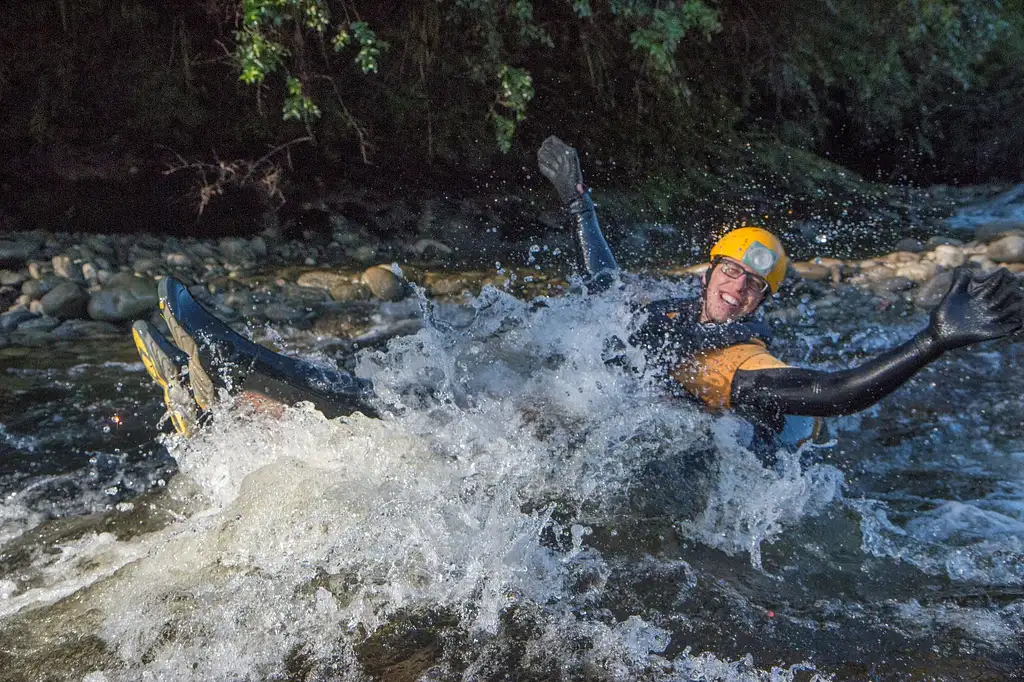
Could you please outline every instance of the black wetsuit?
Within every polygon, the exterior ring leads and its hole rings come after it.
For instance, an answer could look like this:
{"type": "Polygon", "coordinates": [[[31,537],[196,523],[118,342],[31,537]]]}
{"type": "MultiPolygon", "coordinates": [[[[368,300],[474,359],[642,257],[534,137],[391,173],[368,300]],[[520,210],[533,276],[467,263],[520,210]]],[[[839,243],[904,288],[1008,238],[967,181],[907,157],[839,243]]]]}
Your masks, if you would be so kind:
{"type": "MultiPolygon", "coordinates": [[[[923,367],[943,354],[946,350],[1012,333],[1024,324],[1024,297],[1015,279],[1003,269],[982,278],[960,268],[949,293],[932,314],[930,325],[909,341],[851,369],[831,372],[791,367],[735,371],[729,393],[731,407],[762,429],[781,432],[786,415],[826,417],[853,413],[870,406],[899,387],[923,367]]],[[[703,351],[720,349],[756,339],[768,345],[772,336],[765,325],[748,319],[722,324],[700,323],[698,302],[655,301],[639,311],[646,319],[630,341],[643,348],[656,369],[703,351]]],[[[593,202],[584,194],[566,205],[592,291],[604,289],[617,278],[618,267],[601,232],[593,202]]]]}

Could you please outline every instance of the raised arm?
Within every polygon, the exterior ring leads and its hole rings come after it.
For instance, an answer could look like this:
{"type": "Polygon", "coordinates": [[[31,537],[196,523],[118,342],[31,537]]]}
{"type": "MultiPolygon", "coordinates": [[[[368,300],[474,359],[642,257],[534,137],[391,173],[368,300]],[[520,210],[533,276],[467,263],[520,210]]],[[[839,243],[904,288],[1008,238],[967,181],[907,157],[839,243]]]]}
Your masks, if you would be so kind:
{"type": "Polygon", "coordinates": [[[931,314],[929,325],[908,342],[852,369],[832,372],[793,368],[737,371],[733,379],[730,395],[731,404],[739,410],[750,409],[763,413],[815,416],[836,416],[856,412],[873,404],[896,389],[922,368],[947,351],[973,343],[1003,337],[1020,329],[1024,323],[1024,293],[1013,276],[1003,268],[981,279],[973,277],[969,271],[961,268],[956,271],[950,290],[931,314]]]}
{"type": "Polygon", "coordinates": [[[588,283],[592,291],[605,289],[613,282],[619,270],[618,266],[600,229],[594,205],[584,185],[576,150],[553,135],[543,142],[538,152],[538,165],[541,172],[554,186],[564,207],[567,211],[574,228],[574,233],[584,268],[589,279],[588,283]]]}

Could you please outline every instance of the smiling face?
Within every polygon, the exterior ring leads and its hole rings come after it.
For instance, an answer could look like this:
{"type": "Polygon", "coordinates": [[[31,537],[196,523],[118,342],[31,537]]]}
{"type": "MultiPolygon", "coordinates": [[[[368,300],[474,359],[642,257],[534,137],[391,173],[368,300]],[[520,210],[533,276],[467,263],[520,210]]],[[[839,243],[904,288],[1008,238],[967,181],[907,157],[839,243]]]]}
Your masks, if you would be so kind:
{"type": "Polygon", "coordinates": [[[764,299],[768,288],[763,279],[746,266],[731,258],[722,258],[712,266],[704,294],[704,303],[699,322],[723,323],[744,317],[752,313],[764,299]]]}

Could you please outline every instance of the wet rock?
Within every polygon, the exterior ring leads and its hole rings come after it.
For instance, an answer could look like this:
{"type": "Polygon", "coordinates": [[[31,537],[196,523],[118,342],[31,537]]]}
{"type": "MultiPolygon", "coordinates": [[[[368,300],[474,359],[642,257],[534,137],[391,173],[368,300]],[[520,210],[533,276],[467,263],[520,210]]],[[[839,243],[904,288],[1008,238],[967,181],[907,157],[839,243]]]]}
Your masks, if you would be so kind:
{"type": "Polygon", "coordinates": [[[925,243],[926,248],[930,249],[939,246],[961,246],[965,243],[963,241],[952,237],[937,235],[928,238],[925,243]]]}
{"type": "Polygon", "coordinates": [[[51,331],[52,335],[59,339],[92,338],[111,336],[123,336],[125,332],[117,326],[111,323],[92,320],[76,319],[71,319],[65,321],[51,331]]]}
{"type": "Polygon", "coordinates": [[[874,288],[876,292],[885,292],[896,293],[909,290],[917,286],[916,282],[908,278],[896,275],[888,279],[883,280],[877,283],[874,288]]]}
{"type": "Polygon", "coordinates": [[[193,263],[192,259],[185,253],[181,252],[171,252],[165,255],[165,261],[169,266],[179,268],[191,267],[193,263]]]}
{"type": "Polygon", "coordinates": [[[7,286],[14,286],[20,288],[21,286],[28,278],[27,272],[23,271],[15,271],[4,269],[0,271],[0,285],[7,286]]]}
{"type": "Polygon", "coordinates": [[[35,257],[41,245],[41,240],[39,240],[26,236],[15,239],[6,239],[0,240],[0,265],[7,267],[21,267],[29,260],[35,257]]]}
{"type": "Polygon", "coordinates": [[[939,245],[925,257],[943,267],[948,268],[953,268],[958,267],[966,263],[967,257],[963,250],[954,245],[939,245]]]}
{"type": "Polygon", "coordinates": [[[924,245],[920,240],[913,238],[903,238],[894,247],[897,252],[919,253],[924,250],[924,245]]]}
{"type": "Polygon", "coordinates": [[[24,330],[19,329],[10,335],[10,345],[26,347],[44,347],[52,344],[57,340],[50,331],[34,329],[24,330]]]}
{"type": "Polygon", "coordinates": [[[991,223],[977,226],[973,231],[973,235],[976,240],[987,243],[999,238],[1012,234],[1024,236],[1024,223],[1016,222],[1004,222],[991,223]]]}
{"type": "Polygon", "coordinates": [[[999,265],[984,255],[971,255],[968,259],[968,265],[973,269],[983,274],[986,274],[998,269],[999,265]]]}
{"type": "Polygon", "coordinates": [[[84,282],[81,265],[73,261],[71,257],[67,255],[57,255],[51,260],[53,271],[55,276],[74,282],[84,282]]]}
{"type": "Polygon", "coordinates": [[[256,257],[261,259],[266,257],[268,252],[266,241],[263,237],[258,236],[249,241],[249,247],[251,251],[256,257]]]}
{"type": "Polygon", "coordinates": [[[378,248],[376,245],[365,244],[351,249],[346,249],[346,255],[356,261],[364,264],[372,262],[377,258],[378,248]]]}
{"type": "Polygon", "coordinates": [[[941,300],[949,290],[953,281],[953,271],[947,270],[938,273],[930,280],[920,287],[914,295],[913,300],[916,305],[925,308],[934,308],[941,300]]]}
{"type": "Polygon", "coordinates": [[[31,312],[26,308],[19,308],[6,313],[0,314],[0,332],[7,333],[14,331],[23,323],[30,319],[34,319],[37,315],[31,312]]]}
{"type": "Polygon", "coordinates": [[[53,274],[52,267],[49,263],[42,263],[38,261],[30,261],[27,266],[30,277],[37,280],[42,279],[53,274]]]}
{"type": "Polygon", "coordinates": [[[237,264],[242,267],[251,267],[255,262],[256,258],[247,240],[242,238],[226,237],[220,240],[218,244],[222,257],[227,263],[237,264]]]}
{"type": "Polygon", "coordinates": [[[873,282],[882,281],[896,276],[896,272],[895,268],[884,265],[877,265],[873,267],[864,269],[863,274],[866,279],[873,282]]]}
{"type": "Polygon", "coordinates": [[[882,260],[886,263],[892,265],[917,262],[921,260],[920,254],[907,251],[896,251],[885,256],[882,260]]]}
{"type": "Polygon", "coordinates": [[[33,300],[28,303],[28,310],[33,313],[37,315],[42,315],[42,305],[41,300],[33,300]]]}
{"type": "Polygon", "coordinates": [[[13,305],[20,294],[20,289],[12,286],[0,286],[0,310],[6,310],[13,305]]]}
{"type": "Polygon", "coordinates": [[[162,272],[164,267],[164,260],[158,257],[145,257],[135,259],[132,263],[132,268],[135,273],[151,275],[162,272]]]}
{"type": "Polygon", "coordinates": [[[371,294],[368,288],[360,282],[353,282],[351,276],[333,272],[318,270],[304,273],[300,275],[296,282],[299,286],[327,290],[332,298],[337,301],[348,301],[365,300],[369,298],[371,294]]]}
{"type": "Polygon", "coordinates": [[[1012,234],[1002,237],[989,244],[987,250],[987,255],[992,261],[1006,263],[1019,263],[1024,262],[1024,236],[1012,234]]]}
{"type": "Polygon", "coordinates": [[[217,256],[213,248],[206,244],[199,242],[187,247],[186,252],[191,258],[193,262],[211,264],[219,262],[217,256]]]}
{"type": "Polygon", "coordinates": [[[66,282],[57,286],[42,297],[41,302],[42,313],[60,320],[65,320],[81,318],[87,316],[87,308],[90,296],[80,285],[74,282],[66,282]]]}
{"type": "Polygon", "coordinates": [[[303,320],[306,316],[306,312],[295,307],[287,303],[273,302],[267,304],[262,311],[264,316],[270,321],[276,323],[295,323],[303,320]]]}
{"type": "Polygon", "coordinates": [[[31,279],[27,280],[22,284],[21,291],[22,294],[28,296],[33,300],[38,300],[63,282],[55,277],[47,277],[44,279],[31,279]]]}
{"type": "Polygon", "coordinates": [[[378,265],[367,269],[362,275],[361,280],[370,290],[376,298],[385,301],[398,301],[405,297],[411,290],[407,281],[401,276],[393,271],[392,266],[386,265],[378,265]]]}
{"type": "Polygon", "coordinates": [[[48,332],[60,325],[61,321],[54,317],[46,315],[40,315],[24,321],[18,325],[18,331],[24,331],[28,332],[35,331],[39,331],[48,332]]]}
{"type": "Polygon", "coordinates": [[[146,318],[158,304],[157,287],[155,281],[137,277],[130,273],[121,273],[110,278],[104,290],[93,294],[89,301],[88,308],[88,316],[97,321],[118,322],[146,318]]]}
{"type": "Polygon", "coordinates": [[[918,283],[926,282],[935,276],[938,269],[938,265],[931,261],[919,261],[917,262],[905,263],[898,265],[895,272],[895,276],[905,278],[918,283]]]}
{"type": "Polygon", "coordinates": [[[99,282],[99,270],[95,264],[91,262],[82,263],[82,273],[84,280],[90,284],[95,284],[99,282]]]}
{"type": "Polygon", "coordinates": [[[812,261],[792,262],[792,266],[797,275],[806,280],[817,281],[829,280],[832,276],[832,271],[827,267],[819,263],[812,261]]]}
{"type": "Polygon", "coordinates": [[[364,302],[351,304],[335,308],[316,319],[313,325],[314,332],[320,336],[345,339],[355,337],[369,332],[375,325],[374,317],[377,312],[377,304],[364,302]]]}

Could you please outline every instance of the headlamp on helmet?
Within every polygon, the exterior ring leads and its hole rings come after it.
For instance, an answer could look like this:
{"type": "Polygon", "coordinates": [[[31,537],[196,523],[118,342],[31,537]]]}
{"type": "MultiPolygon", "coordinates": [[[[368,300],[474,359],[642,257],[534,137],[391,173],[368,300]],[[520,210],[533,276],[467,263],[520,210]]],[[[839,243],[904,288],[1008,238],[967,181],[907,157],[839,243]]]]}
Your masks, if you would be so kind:
{"type": "Polygon", "coordinates": [[[741,227],[728,233],[716,242],[711,251],[711,261],[725,256],[741,263],[763,277],[768,283],[772,293],[776,293],[784,278],[788,262],[788,258],[779,239],[767,230],[755,227],[741,227]]]}

